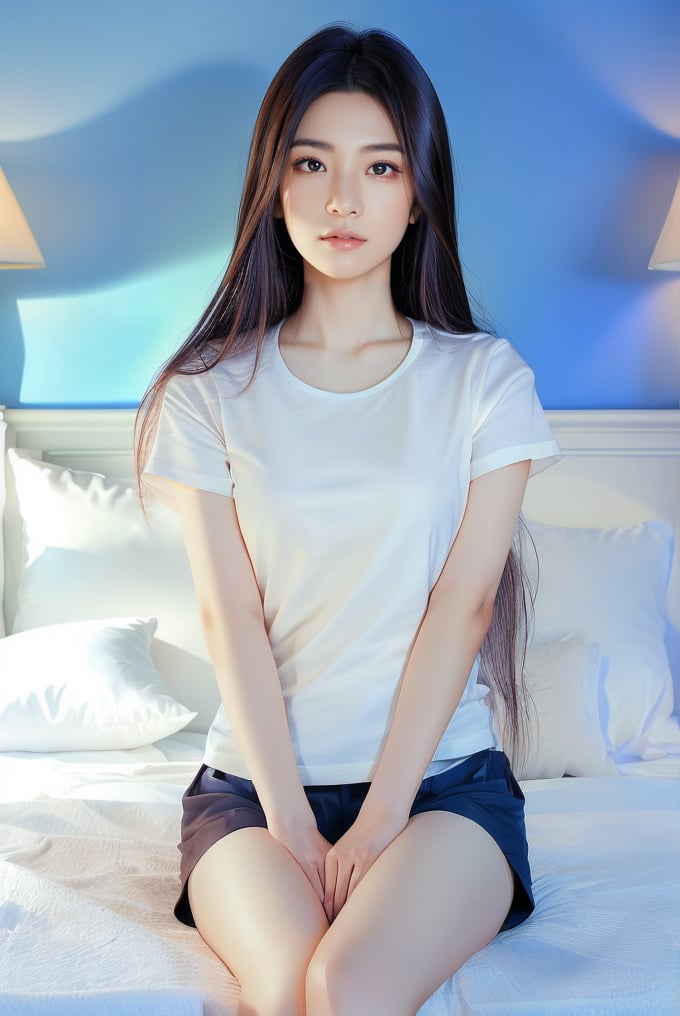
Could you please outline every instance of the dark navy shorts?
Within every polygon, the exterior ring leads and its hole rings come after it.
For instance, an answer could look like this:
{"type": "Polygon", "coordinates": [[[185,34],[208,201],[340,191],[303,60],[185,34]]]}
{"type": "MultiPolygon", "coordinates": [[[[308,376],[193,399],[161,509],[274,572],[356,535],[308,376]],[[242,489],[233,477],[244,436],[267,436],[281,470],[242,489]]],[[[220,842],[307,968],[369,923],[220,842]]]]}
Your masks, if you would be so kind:
{"type": "MultiPolygon", "coordinates": [[[[437,775],[424,779],[411,808],[411,816],[426,811],[447,811],[466,817],[483,827],[496,842],[504,854],[514,874],[515,889],[512,904],[501,931],[514,927],[527,918],[534,908],[524,818],[524,798],[503,752],[487,749],[472,755],[465,761],[437,775]]],[[[252,782],[202,765],[184,795],[180,850],[182,890],[175,907],[175,916],[184,924],[195,926],[188,899],[187,880],[197,862],[212,845],[231,832],[246,827],[266,827],[266,819],[252,782]]],[[[305,791],[322,836],[333,844],[348,830],[355,820],[369,788],[369,783],[306,787],[305,791]]]]}

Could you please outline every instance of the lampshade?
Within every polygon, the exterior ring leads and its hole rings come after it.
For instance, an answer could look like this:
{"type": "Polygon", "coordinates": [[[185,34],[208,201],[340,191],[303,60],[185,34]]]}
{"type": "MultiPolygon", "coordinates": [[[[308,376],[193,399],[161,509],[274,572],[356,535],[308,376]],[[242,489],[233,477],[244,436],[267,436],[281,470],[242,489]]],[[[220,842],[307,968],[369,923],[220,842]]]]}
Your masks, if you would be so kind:
{"type": "Polygon", "coordinates": [[[680,178],[679,178],[671,205],[649,263],[649,269],[673,271],[680,271],[680,178]]]}
{"type": "Polygon", "coordinates": [[[0,268],[42,268],[46,264],[21,209],[1,168],[0,169],[0,268]]]}

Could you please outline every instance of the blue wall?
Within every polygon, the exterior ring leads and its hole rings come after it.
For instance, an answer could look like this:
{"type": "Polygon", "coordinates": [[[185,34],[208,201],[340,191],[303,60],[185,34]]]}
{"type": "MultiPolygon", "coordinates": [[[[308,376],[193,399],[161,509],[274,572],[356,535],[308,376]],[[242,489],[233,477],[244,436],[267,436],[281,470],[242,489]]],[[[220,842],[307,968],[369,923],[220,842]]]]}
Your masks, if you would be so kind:
{"type": "Polygon", "coordinates": [[[0,402],[13,406],[122,406],[135,404],[155,368],[187,333],[221,274],[228,254],[252,121],[269,79],[285,55],[313,29],[337,19],[386,28],[401,36],[424,64],[440,93],[449,123],[459,180],[461,250],[470,287],[496,325],[533,365],[543,403],[550,408],[657,408],[677,406],[680,392],[680,276],[646,270],[680,167],[680,4],[675,0],[385,0],[338,2],[194,0],[0,0],[0,161],[46,257],[44,271],[0,271],[0,402]]]}

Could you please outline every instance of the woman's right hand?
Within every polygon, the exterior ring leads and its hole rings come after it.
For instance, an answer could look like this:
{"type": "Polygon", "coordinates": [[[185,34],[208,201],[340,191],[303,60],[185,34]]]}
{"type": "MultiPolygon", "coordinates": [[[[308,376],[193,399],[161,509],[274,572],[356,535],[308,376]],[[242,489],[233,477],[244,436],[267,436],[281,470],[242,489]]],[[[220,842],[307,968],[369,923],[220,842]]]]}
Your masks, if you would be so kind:
{"type": "Polygon", "coordinates": [[[292,821],[283,817],[268,820],[268,829],[271,835],[281,843],[291,854],[307,877],[322,904],[324,904],[325,892],[325,857],[331,845],[320,833],[310,812],[311,817],[292,821]]]}

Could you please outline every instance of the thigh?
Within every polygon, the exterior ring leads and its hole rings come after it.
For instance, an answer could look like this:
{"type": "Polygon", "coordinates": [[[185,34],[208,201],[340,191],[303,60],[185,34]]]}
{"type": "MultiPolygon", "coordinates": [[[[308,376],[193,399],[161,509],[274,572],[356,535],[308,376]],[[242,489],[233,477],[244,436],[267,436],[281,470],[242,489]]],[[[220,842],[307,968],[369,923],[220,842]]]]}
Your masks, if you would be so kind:
{"type": "Polygon", "coordinates": [[[200,934],[235,975],[247,993],[265,978],[273,985],[287,983],[293,986],[304,974],[309,958],[328,926],[322,905],[307,878],[290,853],[264,829],[250,827],[236,830],[210,847],[197,862],[189,878],[188,890],[193,916],[200,934]]]}
{"type": "Polygon", "coordinates": [[[323,981],[329,986],[328,1013],[414,1013],[425,1000],[474,953],[494,937],[503,924],[513,897],[513,874],[499,846],[481,826],[460,815],[431,810],[412,817],[404,831],[384,851],[349,898],[314,955],[310,971],[310,990],[323,981]]]}

